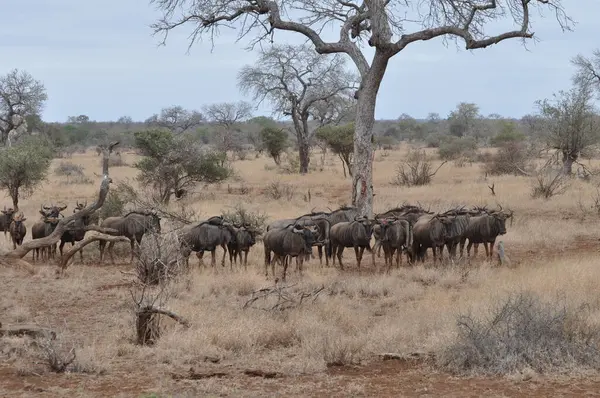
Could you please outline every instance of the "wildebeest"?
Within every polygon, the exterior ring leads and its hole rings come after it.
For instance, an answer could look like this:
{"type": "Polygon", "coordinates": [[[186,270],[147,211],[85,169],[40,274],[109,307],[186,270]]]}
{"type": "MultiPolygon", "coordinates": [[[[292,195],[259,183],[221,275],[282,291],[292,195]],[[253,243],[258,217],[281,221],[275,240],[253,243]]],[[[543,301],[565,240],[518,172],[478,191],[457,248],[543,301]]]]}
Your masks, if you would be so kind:
{"type": "Polygon", "coordinates": [[[9,227],[10,231],[11,238],[13,243],[13,249],[16,249],[17,245],[22,245],[25,236],[27,231],[27,229],[23,222],[27,220],[26,219],[21,211],[18,214],[14,215],[13,219],[9,227]]]}
{"type": "MultiPolygon", "coordinates": [[[[84,227],[90,224],[90,215],[74,220],[74,225],[71,230],[66,230],[61,237],[61,242],[59,246],[59,251],[62,258],[63,252],[63,248],[65,243],[69,242],[73,247],[77,241],[78,242],[84,239],[86,231],[85,231],[84,227]]],[[[72,214],[74,214],[84,209],[87,205],[87,200],[84,204],[77,202],[72,214]]],[[[80,252],[80,260],[83,261],[82,249],[80,252]]]]}
{"type": "Polygon", "coordinates": [[[394,254],[397,250],[396,265],[398,267],[400,266],[403,248],[407,253],[408,261],[412,262],[412,227],[407,220],[387,219],[382,221],[379,225],[381,229],[381,246],[383,247],[385,259],[385,264],[388,265],[388,272],[391,268],[394,254]]]}
{"type": "Polygon", "coordinates": [[[505,223],[508,218],[512,219],[513,211],[506,212],[501,209],[500,211],[486,211],[480,215],[471,217],[465,233],[460,241],[460,252],[462,257],[467,238],[469,241],[467,248],[467,257],[470,257],[470,250],[473,244],[476,244],[475,255],[477,255],[477,245],[483,242],[486,252],[486,259],[491,259],[493,255],[493,249],[497,236],[506,234],[506,227],[505,223]],[[490,247],[488,250],[488,243],[490,247]]]}
{"type": "MultiPolygon", "coordinates": [[[[181,236],[182,245],[187,246],[188,250],[198,252],[197,256],[201,262],[205,251],[211,252],[211,266],[214,267],[216,262],[216,248],[220,246],[223,250],[223,255],[221,265],[224,266],[229,244],[236,241],[236,231],[231,223],[225,221],[220,217],[213,217],[207,220],[186,228],[181,236]]],[[[232,261],[230,265],[232,268],[232,261]]]]}
{"type": "Polygon", "coordinates": [[[236,239],[228,243],[228,250],[230,257],[230,261],[233,260],[236,264],[238,255],[239,256],[240,266],[242,263],[242,251],[244,254],[244,259],[243,264],[246,269],[247,265],[247,259],[250,248],[255,245],[257,236],[259,232],[251,227],[248,223],[240,226],[234,226],[236,231],[235,238],[236,239]]]}
{"type": "Polygon", "coordinates": [[[275,263],[277,259],[281,259],[283,264],[283,274],[282,279],[285,281],[288,264],[287,257],[296,257],[299,264],[299,269],[301,272],[305,254],[310,251],[314,242],[315,236],[318,232],[316,226],[303,226],[299,224],[291,224],[283,228],[277,229],[271,229],[267,231],[263,239],[265,262],[265,276],[268,276],[268,266],[271,265],[273,277],[275,274],[275,263]],[[271,252],[275,254],[271,259],[271,252]]]}
{"type": "MultiPolygon", "coordinates": [[[[50,235],[54,231],[59,221],[59,217],[54,217],[46,216],[42,209],[40,212],[43,216],[41,220],[37,222],[32,226],[31,231],[32,239],[38,239],[43,238],[50,235]]],[[[42,261],[46,260],[52,257],[53,253],[51,247],[56,245],[52,245],[34,249],[32,255],[33,261],[39,260],[41,250],[42,261]]]]}
{"type": "MultiPolygon", "coordinates": [[[[152,211],[131,211],[124,216],[110,217],[103,220],[100,227],[110,228],[119,231],[119,236],[125,236],[130,240],[131,254],[130,262],[133,263],[134,253],[134,249],[136,242],[139,246],[143,236],[147,232],[152,232],[161,233],[160,219],[156,211],[152,211]]],[[[102,264],[104,251],[107,241],[99,240],[100,258],[102,264]]],[[[115,242],[110,242],[108,248],[112,263],[114,263],[113,249],[115,242]]]]}
{"type": "MultiPolygon", "coordinates": [[[[330,240],[332,249],[333,265],[335,265],[336,254],[342,271],[343,269],[342,254],[345,247],[353,247],[355,252],[358,268],[360,268],[362,257],[365,249],[372,253],[370,242],[372,234],[372,221],[365,217],[356,216],[353,221],[340,222],[331,227],[330,234],[330,240]]],[[[373,266],[375,266],[374,255],[373,257],[373,266]]]]}
{"type": "MultiPolygon", "coordinates": [[[[277,220],[268,225],[267,230],[284,228],[291,224],[300,224],[305,226],[316,225],[319,231],[317,240],[312,245],[317,246],[320,263],[322,266],[323,248],[325,246],[325,253],[326,265],[329,266],[329,258],[331,254],[329,238],[331,222],[329,221],[330,213],[320,212],[314,212],[314,208],[311,213],[307,214],[291,219],[285,219],[277,220]]],[[[306,254],[306,261],[310,258],[312,251],[306,254]]]]}
{"type": "Polygon", "coordinates": [[[413,230],[413,255],[424,263],[424,255],[427,248],[432,248],[434,263],[435,264],[439,249],[440,259],[442,262],[442,250],[447,238],[452,235],[451,228],[454,217],[449,215],[439,214],[432,215],[426,214],[419,218],[414,225],[413,230]]]}
{"type": "MultiPolygon", "coordinates": [[[[450,210],[444,213],[443,215],[452,216],[452,223],[447,230],[448,234],[445,240],[445,245],[448,251],[450,259],[456,259],[456,248],[466,232],[472,212],[464,209],[465,208],[459,208],[461,209],[450,210]]],[[[440,253],[440,257],[443,252],[443,247],[440,253]]]]}
{"type": "Polygon", "coordinates": [[[5,205],[3,210],[0,210],[2,214],[1,216],[0,214],[0,230],[4,231],[5,238],[8,239],[8,237],[7,233],[9,230],[9,228],[14,216],[15,210],[11,207],[7,209],[5,205]]]}
{"type": "MultiPolygon", "coordinates": [[[[408,221],[411,227],[412,228],[417,220],[423,215],[428,214],[432,214],[434,213],[419,206],[413,205],[404,205],[399,207],[393,208],[383,213],[375,215],[375,220],[394,219],[402,219],[408,221]]],[[[381,225],[375,224],[373,227],[373,237],[376,239],[373,248],[374,253],[377,252],[377,256],[380,257],[380,253],[382,248],[381,243],[382,230],[381,225]]]]}

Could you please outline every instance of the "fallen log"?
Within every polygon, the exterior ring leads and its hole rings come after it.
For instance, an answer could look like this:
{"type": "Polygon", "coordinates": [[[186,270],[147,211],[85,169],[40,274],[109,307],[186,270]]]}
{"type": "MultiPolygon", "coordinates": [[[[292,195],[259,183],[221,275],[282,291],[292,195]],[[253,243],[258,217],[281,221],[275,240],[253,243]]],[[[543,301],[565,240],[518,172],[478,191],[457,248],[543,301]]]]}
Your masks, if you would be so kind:
{"type": "MultiPolygon", "coordinates": [[[[130,240],[123,236],[116,236],[112,234],[109,235],[105,233],[100,233],[93,235],[89,236],[75,244],[70,250],[63,254],[61,258],[60,266],[61,272],[65,270],[69,265],[69,261],[77,252],[81,250],[86,246],[91,243],[102,240],[110,242],[129,242],[130,240]]],[[[95,226],[89,226],[85,228],[87,229],[97,231],[101,229],[105,231],[114,231],[115,235],[118,231],[112,229],[106,228],[102,228],[95,226]]]]}
{"type": "Polygon", "coordinates": [[[26,335],[33,338],[48,338],[54,340],[56,337],[56,333],[49,329],[40,327],[36,325],[21,324],[15,325],[5,325],[0,324],[0,337],[18,336],[22,336],[26,335]]]}

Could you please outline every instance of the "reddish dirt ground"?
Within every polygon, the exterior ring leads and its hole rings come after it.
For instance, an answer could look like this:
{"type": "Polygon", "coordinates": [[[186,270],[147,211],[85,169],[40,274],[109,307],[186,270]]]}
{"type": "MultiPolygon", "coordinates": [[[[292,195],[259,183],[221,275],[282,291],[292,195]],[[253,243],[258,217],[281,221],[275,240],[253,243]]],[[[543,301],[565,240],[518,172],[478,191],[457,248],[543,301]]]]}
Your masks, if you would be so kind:
{"type": "MultiPolygon", "coordinates": [[[[516,378],[486,378],[482,377],[460,378],[435,370],[424,360],[386,360],[375,359],[366,365],[350,367],[333,367],[322,373],[300,376],[286,376],[271,378],[246,376],[242,369],[234,369],[225,365],[202,364],[193,370],[197,373],[222,372],[223,376],[192,380],[185,377],[179,380],[171,375],[159,374],[157,370],[142,369],[136,364],[126,364],[118,369],[111,369],[104,375],[58,374],[45,372],[25,374],[7,363],[0,362],[0,397],[55,397],[59,396],[138,397],[155,392],[160,396],[242,396],[301,396],[324,397],[368,396],[387,397],[426,397],[433,396],[456,397],[554,397],[595,396],[600,395],[600,376],[564,379],[535,376],[516,378]]],[[[524,264],[531,258],[566,256],[584,252],[597,252],[600,248],[600,243],[596,237],[576,237],[575,244],[562,251],[535,250],[537,248],[512,247],[513,266],[524,264]]],[[[116,289],[127,289],[127,284],[97,285],[94,301],[116,289]]],[[[39,305],[49,310],[40,297],[39,305]]],[[[70,311],[70,307],[66,306],[58,311],[70,311]]]]}

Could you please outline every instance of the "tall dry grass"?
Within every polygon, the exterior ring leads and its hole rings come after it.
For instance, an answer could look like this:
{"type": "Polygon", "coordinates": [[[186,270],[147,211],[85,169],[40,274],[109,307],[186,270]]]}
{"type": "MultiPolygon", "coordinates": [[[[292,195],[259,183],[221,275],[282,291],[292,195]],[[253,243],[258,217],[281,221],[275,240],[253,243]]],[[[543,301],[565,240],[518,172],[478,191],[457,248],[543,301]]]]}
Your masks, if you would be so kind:
{"type": "MultiPolygon", "coordinates": [[[[408,149],[378,153],[374,166],[375,212],[405,202],[418,203],[437,211],[456,205],[471,204],[495,206],[497,202],[515,212],[515,221],[502,240],[516,268],[495,268],[484,262],[481,254],[470,267],[426,268],[421,265],[392,270],[391,274],[357,273],[351,269],[345,272],[320,266],[317,258],[311,261],[303,277],[293,272],[288,283],[298,283],[290,289],[297,294],[324,286],[316,300],[282,312],[242,307],[254,291],[274,284],[264,278],[262,247],[259,242],[251,251],[247,273],[242,268],[198,267],[193,256],[191,273],[175,284],[167,307],[187,318],[192,326],[186,329],[170,321],[155,348],[135,347],[131,299],[126,283],[131,277],[120,273],[126,266],[73,265],[63,278],[56,279],[52,267],[40,266],[41,270],[32,280],[4,269],[0,285],[4,297],[0,304],[1,322],[14,323],[35,322],[57,328],[79,350],[82,369],[97,369],[99,373],[143,372],[154,377],[162,387],[169,388],[168,372],[195,367],[259,368],[293,375],[322,371],[329,365],[364,363],[384,352],[440,352],[457,339],[456,319],[462,313],[483,314],[498,301],[516,292],[529,291],[549,300],[561,294],[572,305],[588,305],[593,323],[600,324],[600,270],[595,249],[578,253],[561,251],[600,233],[597,213],[591,208],[596,190],[594,183],[574,182],[568,193],[548,200],[532,199],[529,178],[509,176],[484,179],[480,164],[458,166],[446,163],[433,178],[432,185],[406,188],[393,186],[394,170],[408,149]],[[495,184],[496,196],[491,196],[488,185],[495,184]],[[218,358],[219,364],[207,363],[206,358],[218,358]]],[[[350,180],[343,178],[341,165],[335,157],[326,156],[324,171],[301,176],[279,173],[267,157],[233,162],[237,178],[224,184],[199,188],[181,202],[207,217],[242,203],[246,209],[263,211],[273,220],[350,202],[350,180]],[[264,189],[274,181],[295,187],[293,196],[275,199],[264,189]],[[241,184],[250,189],[236,190],[241,184]]],[[[49,181],[22,205],[30,229],[41,203],[66,202],[70,213],[76,201],[93,200],[98,185],[59,185],[60,177],[51,174],[49,181]]],[[[100,159],[91,153],[73,155],[72,162],[82,166],[86,175],[99,181],[100,159]]],[[[0,354],[17,362],[21,343],[1,339],[0,354]]],[[[111,168],[111,177],[116,181],[135,177],[136,171],[129,167],[111,168]]],[[[124,162],[134,164],[135,155],[123,154],[124,162]]],[[[95,259],[97,245],[85,252],[95,259]]],[[[353,263],[351,249],[345,255],[353,263]]]]}

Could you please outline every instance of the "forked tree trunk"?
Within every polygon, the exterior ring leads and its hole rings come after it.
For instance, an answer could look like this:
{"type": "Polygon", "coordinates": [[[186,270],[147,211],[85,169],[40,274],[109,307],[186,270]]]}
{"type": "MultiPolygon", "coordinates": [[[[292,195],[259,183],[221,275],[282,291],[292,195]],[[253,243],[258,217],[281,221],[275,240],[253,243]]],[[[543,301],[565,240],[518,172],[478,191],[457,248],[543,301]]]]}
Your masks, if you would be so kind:
{"type": "Polygon", "coordinates": [[[389,57],[377,50],[368,73],[363,78],[358,94],[355,121],[355,137],[354,142],[352,200],[353,205],[357,207],[360,213],[365,216],[372,217],[373,207],[373,157],[374,153],[373,142],[373,130],[375,118],[375,108],[378,91],[386,69],[389,57]]]}

